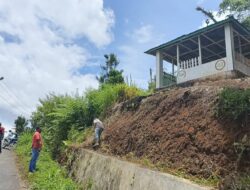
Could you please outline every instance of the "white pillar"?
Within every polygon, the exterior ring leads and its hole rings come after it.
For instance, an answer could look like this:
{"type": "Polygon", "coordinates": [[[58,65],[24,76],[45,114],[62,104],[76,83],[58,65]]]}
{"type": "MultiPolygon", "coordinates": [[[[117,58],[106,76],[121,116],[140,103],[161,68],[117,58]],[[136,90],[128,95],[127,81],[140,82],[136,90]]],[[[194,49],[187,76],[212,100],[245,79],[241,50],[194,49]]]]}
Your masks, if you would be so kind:
{"type": "Polygon", "coordinates": [[[177,70],[181,69],[180,66],[180,58],[179,45],[177,45],[177,70]]]}
{"type": "Polygon", "coordinates": [[[177,68],[177,72],[176,79],[178,85],[179,81],[179,73],[181,69],[183,68],[184,70],[186,66],[186,64],[184,60],[182,63],[182,68],[181,68],[180,61],[180,57],[179,46],[177,43],[176,52],[177,68]]]}
{"type": "Polygon", "coordinates": [[[156,54],[156,88],[160,88],[163,87],[163,60],[162,55],[160,51],[157,51],[156,54]]]}
{"type": "Polygon", "coordinates": [[[233,70],[234,66],[233,67],[234,61],[234,46],[233,33],[231,25],[229,23],[225,25],[225,40],[226,50],[226,54],[227,60],[228,70],[233,70]]]}
{"type": "Polygon", "coordinates": [[[198,43],[199,53],[198,64],[201,65],[202,63],[202,57],[201,44],[200,36],[198,36],[198,43]]]}
{"type": "Polygon", "coordinates": [[[172,58],[172,74],[174,77],[174,60],[172,58]]]}

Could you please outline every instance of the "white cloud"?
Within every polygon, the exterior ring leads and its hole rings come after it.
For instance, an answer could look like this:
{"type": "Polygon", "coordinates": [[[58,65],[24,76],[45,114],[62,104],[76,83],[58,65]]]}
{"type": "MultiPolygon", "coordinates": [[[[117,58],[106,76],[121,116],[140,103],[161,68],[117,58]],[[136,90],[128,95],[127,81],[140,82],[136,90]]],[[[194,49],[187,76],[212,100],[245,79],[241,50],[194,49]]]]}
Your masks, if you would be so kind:
{"type": "Polygon", "coordinates": [[[0,75],[5,77],[4,81],[0,81],[5,84],[0,86],[1,93],[0,100],[0,121],[8,122],[8,126],[19,113],[27,116],[33,110],[38,102],[38,98],[43,97],[50,92],[60,93],[73,92],[77,89],[81,92],[88,87],[97,87],[98,85],[94,75],[82,75],[77,71],[86,65],[86,62],[93,57],[85,48],[74,43],[76,39],[83,38],[91,42],[97,47],[101,47],[109,44],[113,39],[111,30],[114,23],[114,15],[112,10],[103,8],[103,0],[59,0],[45,0],[41,1],[37,0],[10,0],[6,1],[0,1],[0,32],[4,32],[7,36],[0,34],[0,57],[1,71],[0,75]],[[4,86],[11,90],[8,93],[4,86]],[[14,35],[15,39],[9,39],[14,35]]]}
{"type": "Polygon", "coordinates": [[[206,2],[206,0],[197,0],[197,5],[200,5],[206,2]]]}
{"type": "Polygon", "coordinates": [[[133,30],[132,35],[125,34],[129,37],[126,43],[122,44],[119,48],[120,53],[119,56],[120,62],[120,66],[124,71],[124,76],[130,78],[130,74],[132,76],[132,80],[135,81],[138,86],[142,88],[147,89],[147,85],[150,77],[149,70],[151,68],[155,71],[155,57],[145,54],[144,52],[149,49],[163,43],[166,38],[165,35],[153,30],[154,26],[148,24],[139,27],[133,30]]]}
{"type": "Polygon", "coordinates": [[[147,43],[151,41],[152,41],[153,37],[153,27],[150,25],[144,25],[136,29],[132,32],[132,38],[139,43],[147,43]]]}
{"type": "Polygon", "coordinates": [[[124,75],[126,80],[127,76],[129,81],[130,81],[130,76],[132,77],[132,81],[135,82],[138,87],[146,89],[147,87],[147,83],[149,79],[149,68],[155,67],[154,66],[154,58],[153,60],[151,59],[144,53],[145,49],[137,44],[126,44],[118,48],[122,53],[120,56],[120,65],[124,71],[123,75],[124,75]]]}

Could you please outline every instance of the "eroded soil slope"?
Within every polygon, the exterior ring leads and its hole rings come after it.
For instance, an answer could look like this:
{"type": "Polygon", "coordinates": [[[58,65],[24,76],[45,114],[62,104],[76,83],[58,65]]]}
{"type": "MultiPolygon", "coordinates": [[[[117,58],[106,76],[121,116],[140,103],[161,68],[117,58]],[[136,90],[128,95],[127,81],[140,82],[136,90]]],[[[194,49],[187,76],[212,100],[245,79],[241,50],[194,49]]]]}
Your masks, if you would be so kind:
{"type": "MultiPolygon", "coordinates": [[[[236,161],[238,156],[233,145],[233,143],[239,140],[245,134],[250,134],[246,128],[238,128],[239,123],[230,121],[221,120],[215,117],[214,111],[219,92],[225,87],[250,88],[250,79],[230,79],[226,80],[195,83],[192,87],[180,87],[155,93],[154,95],[144,98],[139,98],[133,101],[120,104],[114,108],[110,117],[106,122],[106,128],[103,142],[107,145],[109,154],[123,156],[132,152],[136,157],[150,159],[153,163],[164,165],[174,169],[181,169],[192,175],[207,177],[216,175],[220,176],[224,176],[230,173],[236,169],[236,161]]],[[[248,158],[243,158],[247,161],[243,163],[242,170],[249,170],[250,166],[247,162],[248,158]]]]}

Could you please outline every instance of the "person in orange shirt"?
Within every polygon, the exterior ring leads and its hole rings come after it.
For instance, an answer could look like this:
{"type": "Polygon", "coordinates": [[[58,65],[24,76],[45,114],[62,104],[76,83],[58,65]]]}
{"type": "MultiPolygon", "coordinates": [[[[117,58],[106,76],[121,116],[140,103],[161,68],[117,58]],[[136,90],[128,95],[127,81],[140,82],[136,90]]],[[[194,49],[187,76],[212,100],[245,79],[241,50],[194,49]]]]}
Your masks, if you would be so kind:
{"type": "Polygon", "coordinates": [[[4,137],[4,135],[5,129],[3,128],[1,122],[0,125],[0,154],[2,151],[2,141],[4,137]]]}
{"type": "Polygon", "coordinates": [[[38,126],[36,129],[36,131],[33,136],[32,143],[32,156],[30,162],[29,168],[29,172],[35,172],[36,168],[36,163],[39,156],[39,154],[42,148],[42,141],[41,130],[38,126]]]}

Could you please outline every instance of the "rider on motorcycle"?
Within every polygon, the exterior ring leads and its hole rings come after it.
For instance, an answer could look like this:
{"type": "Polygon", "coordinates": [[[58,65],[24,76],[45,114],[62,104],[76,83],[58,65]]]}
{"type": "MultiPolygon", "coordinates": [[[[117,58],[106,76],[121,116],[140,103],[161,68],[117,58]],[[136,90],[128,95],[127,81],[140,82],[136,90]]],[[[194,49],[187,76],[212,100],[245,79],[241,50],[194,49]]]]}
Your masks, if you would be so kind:
{"type": "Polygon", "coordinates": [[[10,145],[15,143],[17,140],[17,134],[10,130],[9,131],[9,132],[7,136],[4,140],[4,144],[3,148],[10,145]]]}

